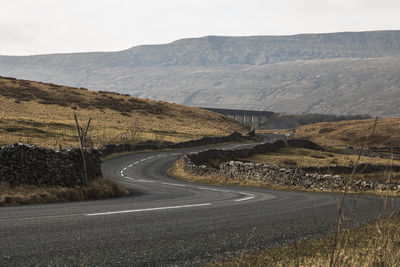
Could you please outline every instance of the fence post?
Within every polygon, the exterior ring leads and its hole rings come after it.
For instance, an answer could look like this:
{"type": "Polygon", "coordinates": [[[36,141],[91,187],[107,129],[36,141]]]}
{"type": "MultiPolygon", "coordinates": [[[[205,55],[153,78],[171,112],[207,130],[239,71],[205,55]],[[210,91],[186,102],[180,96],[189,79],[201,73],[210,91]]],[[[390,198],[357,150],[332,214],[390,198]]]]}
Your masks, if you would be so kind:
{"type": "Polygon", "coordinates": [[[89,119],[88,125],[87,125],[85,133],[82,133],[82,136],[81,133],[80,128],[76,114],[74,114],[74,118],[76,123],[78,136],[80,145],[80,149],[83,163],[84,173],[84,184],[87,185],[88,181],[88,176],[87,171],[86,160],[84,152],[83,142],[84,137],[83,134],[86,135],[91,119],[89,119]]]}

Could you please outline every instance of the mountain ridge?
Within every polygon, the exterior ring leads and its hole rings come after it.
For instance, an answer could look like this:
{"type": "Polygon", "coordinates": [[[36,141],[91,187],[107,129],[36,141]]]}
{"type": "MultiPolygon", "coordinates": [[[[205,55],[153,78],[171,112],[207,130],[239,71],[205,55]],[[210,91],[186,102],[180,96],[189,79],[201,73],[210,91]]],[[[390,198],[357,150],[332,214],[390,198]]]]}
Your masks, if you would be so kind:
{"type": "Polygon", "coordinates": [[[374,116],[400,116],[400,111],[398,106],[384,101],[400,100],[400,87],[397,79],[400,73],[400,31],[374,31],[370,32],[349,32],[318,34],[303,34],[288,36],[252,36],[242,37],[210,36],[177,40],[168,44],[136,46],[125,50],[114,52],[100,52],[40,55],[16,57],[10,56],[0,56],[0,75],[41,81],[79,87],[128,93],[134,96],[162,100],[196,106],[268,110],[279,112],[302,113],[315,112],[341,115],[352,114],[370,114],[374,116]],[[360,103],[360,99],[365,98],[364,102],[357,108],[342,104],[342,96],[348,93],[350,87],[349,103],[360,103]]]}

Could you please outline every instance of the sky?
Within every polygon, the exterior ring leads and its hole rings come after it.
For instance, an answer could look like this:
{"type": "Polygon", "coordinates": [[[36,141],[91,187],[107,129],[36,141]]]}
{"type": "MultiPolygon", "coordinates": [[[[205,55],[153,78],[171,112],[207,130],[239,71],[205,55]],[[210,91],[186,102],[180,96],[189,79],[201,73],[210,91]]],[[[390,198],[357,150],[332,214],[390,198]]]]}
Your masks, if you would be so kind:
{"type": "Polygon", "coordinates": [[[0,0],[0,55],[22,55],[98,51],[118,51],[139,45],[168,43],[182,38],[199,37],[210,35],[238,36],[261,35],[288,35],[304,33],[320,33],[350,31],[389,30],[400,30],[400,0],[225,0],[48,0],[0,0]]]}

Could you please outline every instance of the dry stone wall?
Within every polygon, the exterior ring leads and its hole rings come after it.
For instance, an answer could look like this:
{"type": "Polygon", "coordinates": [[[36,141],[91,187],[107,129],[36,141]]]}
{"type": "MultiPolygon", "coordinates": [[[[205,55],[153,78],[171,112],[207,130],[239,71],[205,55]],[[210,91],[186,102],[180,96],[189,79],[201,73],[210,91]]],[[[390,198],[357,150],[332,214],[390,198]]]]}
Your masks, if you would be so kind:
{"type": "MultiPolygon", "coordinates": [[[[80,150],[76,149],[61,151],[16,143],[17,144],[8,145],[0,148],[0,182],[6,182],[13,186],[22,184],[41,185],[73,186],[78,185],[83,185],[85,177],[84,176],[82,158],[80,150]]],[[[102,176],[100,165],[101,161],[99,151],[93,149],[85,150],[88,178],[90,180],[102,176]]]]}
{"type": "MultiPolygon", "coordinates": [[[[24,184],[39,185],[46,185],[69,186],[83,185],[85,180],[81,151],[77,148],[58,151],[53,149],[48,149],[35,146],[17,143],[9,145],[0,148],[0,182],[6,182],[13,186],[24,184]]],[[[170,142],[148,142],[131,145],[127,144],[107,145],[100,148],[90,149],[85,150],[85,154],[87,165],[88,181],[95,178],[102,177],[100,156],[123,152],[136,151],[148,149],[177,148],[182,148],[212,144],[227,142],[232,142],[246,140],[253,140],[254,136],[249,135],[243,136],[239,133],[232,133],[231,135],[222,137],[208,137],[197,140],[189,141],[175,144],[170,142]]]]}
{"type": "MultiPolygon", "coordinates": [[[[232,150],[208,150],[196,153],[185,154],[181,156],[183,162],[184,170],[189,173],[202,176],[207,175],[214,175],[237,179],[259,181],[278,186],[287,186],[308,189],[312,189],[324,191],[339,190],[344,190],[348,182],[348,178],[340,175],[329,174],[332,173],[352,173],[353,167],[347,166],[284,168],[278,166],[265,164],[247,163],[231,160],[237,158],[250,156],[256,154],[276,151],[280,148],[286,146],[304,147],[318,149],[323,149],[312,142],[304,140],[289,140],[287,141],[277,141],[271,144],[269,143],[256,146],[250,149],[232,150]],[[219,158],[225,161],[216,168],[205,165],[207,159],[214,159],[219,158]]],[[[353,191],[386,190],[397,191],[400,189],[400,183],[382,183],[369,181],[353,180],[349,185],[353,191]]],[[[357,167],[357,171],[363,171],[364,173],[388,170],[388,166],[364,164],[357,167]]],[[[393,171],[400,171],[400,166],[392,166],[393,171]]]]}
{"type": "Polygon", "coordinates": [[[104,156],[115,153],[127,152],[144,150],[167,149],[179,149],[200,146],[222,143],[233,142],[248,141],[255,140],[255,135],[253,130],[246,135],[244,137],[241,133],[235,132],[227,136],[217,137],[205,137],[200,139],[187,141],[178,143],[166,142],[159,142],[149,141],[141,143],[133,144],[114,144],[106,145],[98,149],[101,153],[104,156]]]}

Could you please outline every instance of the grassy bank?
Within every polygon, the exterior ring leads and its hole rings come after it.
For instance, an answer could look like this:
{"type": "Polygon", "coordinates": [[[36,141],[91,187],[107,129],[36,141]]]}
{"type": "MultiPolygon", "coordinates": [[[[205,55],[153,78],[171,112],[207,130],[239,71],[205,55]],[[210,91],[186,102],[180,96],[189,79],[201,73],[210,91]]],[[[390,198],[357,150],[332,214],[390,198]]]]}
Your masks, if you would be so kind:
{"type": "Polygon", "coordinates": [[[100,178],[89,182],[87,186],[64,187],[56,186],[46,186],[24,185],[11,187],[6,183],[0,183],[0,206],[9,206],[27,204],[38,204],[85,200],[94,199],[101,199],[125,196],[129,194],[129,191],[117,182],[110,179],[100,178]]]}
{"type": "Polygon", "coordinates": [[[361,266],[370,267],[398,266],[400,259],[400,216],[395,216],[385,219],[380,219],[375,222],[362,226],[352,230],[344,230],[344,232],[340,233],[337,240],[332,236],[320,239],[308,240],[298,242],[294,239],[291,245],[266,249],[253,254],[232,258],[226,261],[212,264],[209,266],[361,266]],[[332,249],[336,241],[336,249],[332,249]]]}

